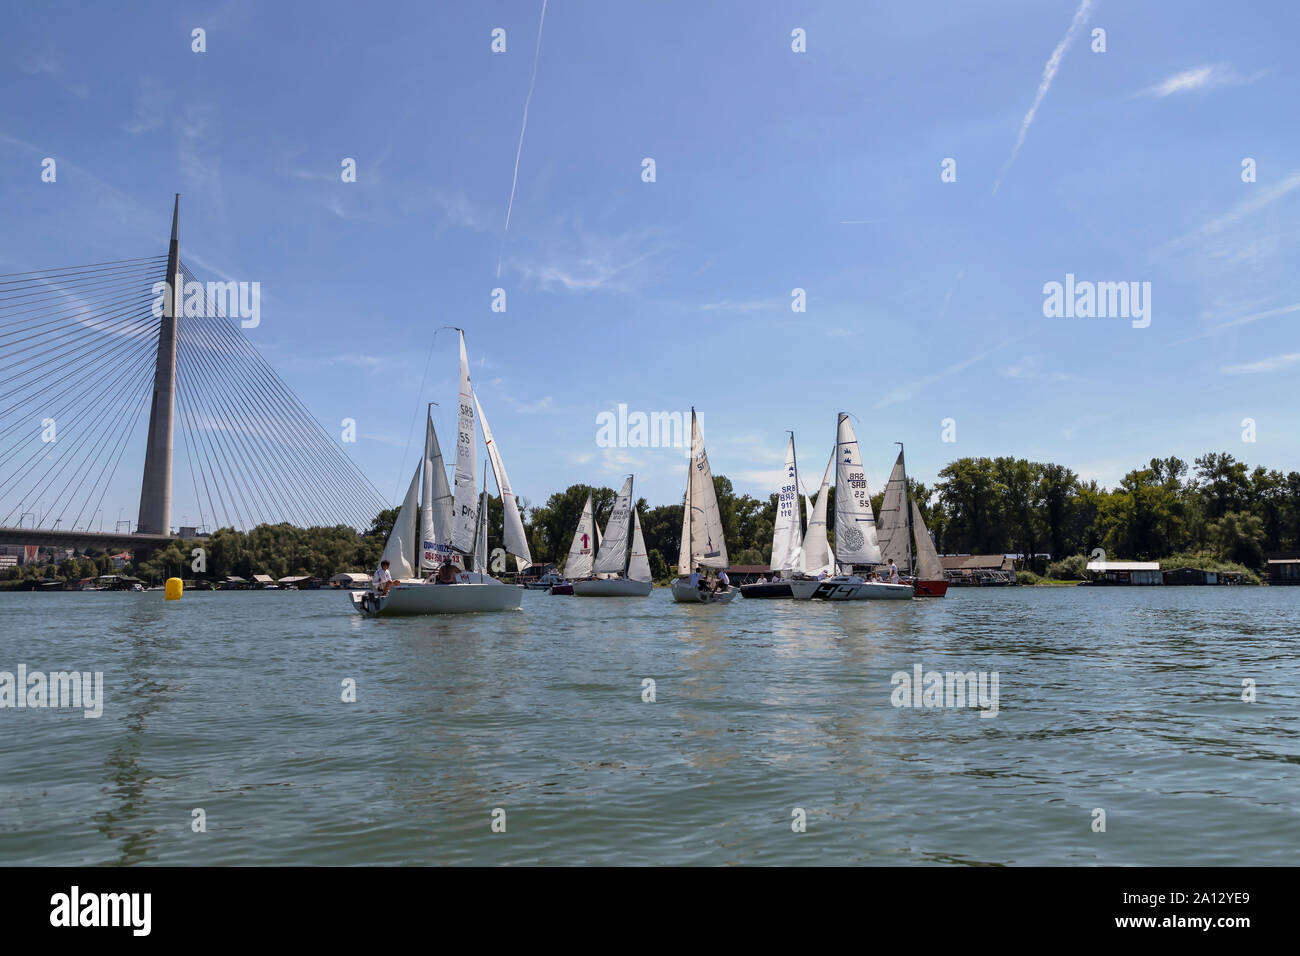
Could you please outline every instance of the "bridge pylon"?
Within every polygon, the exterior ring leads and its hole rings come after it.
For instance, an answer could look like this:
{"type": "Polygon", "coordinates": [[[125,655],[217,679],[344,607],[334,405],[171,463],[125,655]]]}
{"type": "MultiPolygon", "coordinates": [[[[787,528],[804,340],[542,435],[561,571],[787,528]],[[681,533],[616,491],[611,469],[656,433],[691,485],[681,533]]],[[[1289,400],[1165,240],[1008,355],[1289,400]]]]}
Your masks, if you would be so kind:
{"type": "Polygon", "coordinates": [[[176,379],[177,325],[181,310],[183,286],[179,263],[179,242],[178,223],[180,194],[176,193],[166,271],[161,325],[159,332],[152,400],[137,525],[137,532],[143,534],[165,535],[171,533],[170,518],[174,429],[174,403],[176,379]]]}

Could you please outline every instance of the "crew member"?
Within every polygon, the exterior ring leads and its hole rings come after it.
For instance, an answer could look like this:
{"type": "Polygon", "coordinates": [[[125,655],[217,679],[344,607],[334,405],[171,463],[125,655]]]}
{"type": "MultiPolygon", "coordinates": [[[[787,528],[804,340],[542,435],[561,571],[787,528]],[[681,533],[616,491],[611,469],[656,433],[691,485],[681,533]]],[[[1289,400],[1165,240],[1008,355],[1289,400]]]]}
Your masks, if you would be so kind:
{"type": "Polygon", "coordinates": [[[389,560],[382,560],[378,569],[375,573],[372,580],[372,589],[376,592],[382,595],[386,595],[394,583],[393,579],[389,570],[390,564],[389,560]]]}

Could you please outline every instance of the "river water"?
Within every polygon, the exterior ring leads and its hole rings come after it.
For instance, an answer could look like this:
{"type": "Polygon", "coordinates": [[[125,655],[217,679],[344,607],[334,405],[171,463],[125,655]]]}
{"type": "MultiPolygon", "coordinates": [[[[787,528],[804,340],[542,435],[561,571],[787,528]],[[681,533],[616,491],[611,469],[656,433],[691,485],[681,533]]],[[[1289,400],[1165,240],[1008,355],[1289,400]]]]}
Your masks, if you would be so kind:
{"type": "Polygon", "coordinates": [[[191,592],[169,604],[160,593],[0,593],[0,671],[103,671],[103,716],[88,720],[80,709],[0,708],[0,864],[1213,864],[1295,864],[1300,858],[1300,717],[1296,646],[1300,630],[1300,588],[953,588],[946,599],[833,605],[739,599],[725,607],[675,606],[664,589],[645,599],[582,599],[527,592],[521,613],[363,621],[342,592],[191,592]],[[989,706],[897,707],[893,675],[918,666],[927,671],[998,675],[996,717],[989,706]],[[1246,679],[1255,681],[1255,703],[1242,701],[1246,679]]]}

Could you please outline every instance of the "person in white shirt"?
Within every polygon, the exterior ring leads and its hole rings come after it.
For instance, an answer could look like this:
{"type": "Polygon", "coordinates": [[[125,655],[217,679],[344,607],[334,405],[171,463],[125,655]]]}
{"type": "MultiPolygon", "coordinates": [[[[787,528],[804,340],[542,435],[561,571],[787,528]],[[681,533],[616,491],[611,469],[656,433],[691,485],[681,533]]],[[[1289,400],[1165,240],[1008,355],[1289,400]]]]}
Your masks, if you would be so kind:
{"type": "Polygon", "coordinates": [[[893,559],[891,559],[889,564],[888,579],[888,583],[893,584],[900,584],[900,579],[899,572],[893,559]]]}
{"type": "Polygon", "coordinates": [[[386,560],[381,561],[379,569],[374,574],[372,582],[372,589],[382,595],[386,595],[393,584],[393,579],[389,570],[390,562],[386,560]]]}
{"type": "Polygon", "coordinates": [[[718,580],[721,590],[728,590],[730,585],[729,579],[725,571],[725,570],[720,569],[718,575],[718,580]]]}

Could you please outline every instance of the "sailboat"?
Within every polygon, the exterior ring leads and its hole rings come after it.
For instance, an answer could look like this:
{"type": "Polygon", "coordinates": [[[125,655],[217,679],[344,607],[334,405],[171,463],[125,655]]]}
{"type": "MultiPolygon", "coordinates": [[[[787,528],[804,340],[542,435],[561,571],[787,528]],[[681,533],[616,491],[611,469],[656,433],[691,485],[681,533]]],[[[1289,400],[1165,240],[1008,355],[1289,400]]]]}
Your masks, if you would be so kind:
{"type": "Polygon", "coordinates": [[[673,600],[678,603],[729,603],[739,592],[733,585],[717,590],[700,587],[701,577],[693,573],[700,568],[725,569],[729,563],[715,487],[696,413],[692,406],[692,457],[688,465],[687,486],[684,501],[683,523],[678,566],[679,576],[670,583],[673,600]]]}
{"type": "Polygon", "coordinates": [[[573,596],[644,597],[649,595],[653,587],[648,558],[637,511],[632,494],[633,478],[629,476],[617,497],[592,566],[593,579],[573,581],[573,596]]]}
{"type": "Polygon", "coordinates": [[[573,595],[573,581],[591,577],[596,549],[599,545],[595,539],[598,534],[594,517],[593,501],[592,494],[589,492],[572,541],[564,567],[565,580],[551,586],[550,591],[551,595],[573,595]]]}
{"type": "Polygon", "coordinates": [[[801,532],[799,484],[793,432],[791,432],[786,456],[783,482],[779,490],[769,567],[773,574],[772,582],[745,584],[739,588],[745,598],[787,598],[792,596],[789,581],[796,567],[801,564],[803,536],[801,532]],[[775,580],[778,573],[782,580],[775,580]]]}
{"type": "Polygon", "coordinates": [[[858,442],[848,415],[840,412],[837,428],[836,460],[836,533],[835,564],[842,573],[822,579],[791,581],[792,597],[800,600],[819,599],[823,600],[912,599],[914,592],[911,585],[873,582],[853,573],[854,565],[880,565],[882,557],[868,488],[858,442]]]}
{"type": "MultiPolygon", "coordinates": [[[[427,415],[425,453],[418,464],[383,552],[383,559],[389,561],[395,582],[385,595],[372,590],[349,592],[354,609],[367,616],[517,610],[521,604],[521,590],[487,575],[486,532],[486,469],[484,475],[484,500],[478,501],[475,470],[475,409],[478,403],[471,384],[463,330],[460,332],[460,380],[454,492],[449,486],[430,410],[427,415]],[[424,577],[445,563],[457,569],[454,583],[440,584],[424,577]],[[466,570],[466,558],[474,556],[474,570],[466,570]]],[[[520,517],[499,452],[479,408],[491,463],[505,510],[505,545],[521,568],[532,564],[520,517]]]]}
{"type": "Polygon", "coordinates": [[[887,561],[892,559],[914,586],[917,597],[927,596],[940,597],[945,596],[948,585],[937,552],[926,528],[918,507],[908,491],[902,443],[898,443],[900,451],[887,484],[877,523],[878,536],[883,559],[887,561]],[[915,541],[915,558],[912,547],[915,541]]]}

